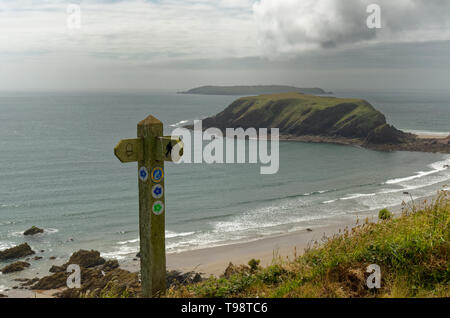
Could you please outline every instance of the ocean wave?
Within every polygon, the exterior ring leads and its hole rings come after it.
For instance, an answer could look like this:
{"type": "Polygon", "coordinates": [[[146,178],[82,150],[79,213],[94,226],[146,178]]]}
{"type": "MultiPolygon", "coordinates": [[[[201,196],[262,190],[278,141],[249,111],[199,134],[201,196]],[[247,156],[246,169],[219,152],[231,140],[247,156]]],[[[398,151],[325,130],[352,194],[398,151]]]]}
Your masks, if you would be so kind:
{"type": "Polygon", "coordinates": [[[125,259],[128,255],[137,253],[139,251],[139,247],[137,246],[120,246],[119,248],[114,251],[101,253],[101,256],[107,258],[111,258],[119,260],[125,259]]]}
{"type": "Polygon", "coordinates": [[[350,200],[364,197],[369,197],[377,195],[377,193],[361,194],[357,193],[359,194],[353,194],[346,197],[341,198],[339,199],[344,201],[346,200],[350,200]]]}
{"type": "MultiPolygon", "coordinates": [[[[135,254],[139,251],[139,247],[137,243],[139,242],[139,238],[129,240],[117,242],[118,246],[114,251],[106,252],[102,253],[102,257],[111,258],[115,259],[120,260],[124,259],[131,254],[135,254]]],[[[194,234],[197,232],[183,232],[179,233],[170,231],[166,231],[166,239],[172,238],[189,236],[194,234]]],[[[172,246],[181,246],[185,244],[192,244],[193,240],[188,240],[190,241],[186,241],[171,243],[166,243],[168,251],[172,246]]]]}
{"type": "Polygon", "coordinates": [[[124,241],[117,242],[117,244],[122,245],[133,243],[135,243],[139,242],[139,238],[135,239],[124,241]]]}
{"type": "Polygon", "coordinates": [[[180,233],[168,231],[166,231],[165,236],[166,234],[166,238],[170,238],[183,237],[192,235],[196,233],[197,232],[184,232],[180,233]]]}
{"type": "MultiPolygon", "coordinates": [[[[166,240],[167,239],[181,237],[189,236],[194,234],[197,232],[183,232],[179,233],[166,230],[165,233],[166,240]]],[[[137,239],[125,240],[127,241],[121,241],[117,242],[118,245],[122,245],[138,243],[139,242],[139,238],[135,238],[137,239]]]]}
{"type": "Polygon", "coordinates": [[[337,190],[335,189],[331,189],[329,190],[323,190],[304,193],[300,194],[296,194],[281,196],[273,197],[269,197],[262,199],[261,198],[253,200],[245,201],[241,201],[228,205],[231,206],[239,206],[243,204],[258,203],[260,204],[266,202],[272,202],[278,200],[294,199],[299,198],[306,197],[323,194],[333,192],[337,190]]]}
{"type": "Polygon", "coordinates": [[[0,204],[0,209],[3,208],[18,208],[21,206],[18,204],[0,204]]]}
{"type": "Polygon", "coordinates": [[[215,233],[231,233],[251,231],[257,232],[257,234],[263,234],[268,228],[272,228],[327,218],[333,216],[345,213],[342,211],[328,211],[328,213],[316,213],[312,210],[310,213],[298,214],[298,204],[294,201],[276,205],[251,210],[241,215],[234,217],[230,220],[217,222],[212,225],[215,233]]]}
{"type": "MultiPolygon", "coordinates": [[[[338,201],[358,200],[360,204],[365,204],[370,209],[374,209],[396,205],[403,198],[398,196],[391,196],[397,193],[409,192],[412,190],[417,190],[435,185],[435,184],[442,183],[450,179],[450,169],[445,166],[450,164],[450,156],[446,156],[444,160],[441,160],[428,165],[427,167],[433,170],[428,171],[419,171],[415,174],[411,176],[389,179],[381,185],[386,185],[399,186],[398,188],[392,189],[381,189],[378,191],[371,193],[359,193],[349,194],[340,198],[332,199],[322,202],[322,204],[327,204],[334,203],[338,201]],[[392,197],[388,199],[387,195],[392,197]]],[[[422,192],[423,196],[431,195],[434,191],[422,192]]]]}
{"type": "Polygon", "coordinates": [[[12,247],[15,245],[11,242],[0,242],[0,250],[4,250],[12,247]]]}
{"type": "Polygon", "coordinates": [[[386,181],[385,184],[398,184],[406,181],[410,181],[416,179],[422,178],[426,176],[438,173],[443,171],[450,170],[450,169],[445,166],[450,165],[450,158],[445,160],[444,160],[433,163],[427,166],[432,169],[434,170],[426,171],[419,171],[414,175],[406,177],[391,179],[386,181]]]}
{"type": "Polygon", "coordinates": [[[312,195],[323,194],[335,191],[337,189],[333,189],[329,190],[323,190],[315,191],[307,193],[305,193],[302,195],[300,196],[310,196],[312,195]]]}

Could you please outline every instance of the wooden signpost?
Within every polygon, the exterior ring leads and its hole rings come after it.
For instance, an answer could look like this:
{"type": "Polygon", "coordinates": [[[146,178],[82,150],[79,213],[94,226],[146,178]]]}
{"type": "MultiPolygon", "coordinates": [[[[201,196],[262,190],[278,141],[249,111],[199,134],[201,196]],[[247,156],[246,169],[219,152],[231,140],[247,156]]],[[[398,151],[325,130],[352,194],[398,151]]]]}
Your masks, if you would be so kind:
{"type": "Polygon", "coordinates": [[[151,115],[137,124],[137,139],[125,139],[120,141],[114,150],[116,157],[122,162],[138,162],[139,196],[139,220],[140,242],[141,274],[142,293],[144,297],[153,297],[163,294],[166,289],[166,266],[165,243],[165,192],[164,182],[165,176],[164,161],[178,161],[183,153],[183,144],[180,139],[169,136],[163,136],[163,123],[151,115]]]}

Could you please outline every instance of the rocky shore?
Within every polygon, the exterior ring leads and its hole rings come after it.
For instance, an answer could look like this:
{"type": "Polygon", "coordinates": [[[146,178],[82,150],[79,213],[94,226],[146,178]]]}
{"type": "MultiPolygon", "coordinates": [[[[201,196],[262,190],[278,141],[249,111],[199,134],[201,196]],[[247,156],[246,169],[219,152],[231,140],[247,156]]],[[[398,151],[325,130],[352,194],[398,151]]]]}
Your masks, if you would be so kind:
{"type": "MultiPolygon", "coordinates": [[[[118,260],[113,259],[107,260],[100,256],[100,252],[93,250],[79,250],[71,255],[68,261],[62,265],[54,265],[48,270],[50,274],[41,278],[36,277],[32,278],[17,278],[13,280],[18,284],[11,289],[29,290],[39,294],[48,291],[50,296],[59,298],[100,297],[140,297],[141,289],[138,272],[132,272],[120,268],[118,260]],[[71,281],[74,273],[69,266],[73,264],[79,266],[80,270],[80,280],[81,286],[78,288],[68,288],[68,281],[71,281]]],[[[192,272],[183,273],[173,270],[166,273],[167,284],[169,288],[175,288],[178,286],[195,282],[199,282],[203,279],[200,273],[192,272]]],[[[3,257],[7,256],[10,259],[14,259],[23,258],[33,252],[27,243],[0,252],[3,257]]],[[[17,261],[8,265],[1,269],[2,273],[6,275],[15,272],[20,271],[32,266],[29,262],[17,261]]],[[[0,293],[0,297],[6,297],[8,296],[0,293]]]]}
{"type": "Polygon", "coordinates": [[[399,143],[373,143],[363,140],[355,138],[354,139],[337,136],[333,137],[327,136],[321,136],[307,135],[303,136],[285,135],[280,135],[280,140],[285,141],[293,141],[311,143],[327,143],[341,145],[353,145],[379,151],[401,151],[424,152],[439,153],[450,154],[450,136],[442,138],[437,137],[431,138],[420,138],[420,136],[413,135],[407,141],[399,143]]]}

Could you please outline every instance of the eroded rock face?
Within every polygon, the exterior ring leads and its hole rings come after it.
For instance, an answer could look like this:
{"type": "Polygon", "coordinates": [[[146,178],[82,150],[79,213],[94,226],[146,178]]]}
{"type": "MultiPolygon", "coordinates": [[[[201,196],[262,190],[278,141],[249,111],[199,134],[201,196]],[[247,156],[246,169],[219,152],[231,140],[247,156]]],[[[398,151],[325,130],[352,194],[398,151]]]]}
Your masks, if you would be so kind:
{"type": "Polygon", "coordinates": [[[15,259],[35,254],[35,253],[27,243],[25,243],[15,247],[1,251],[0,252],[0,260],[4,260],[15,259]]]}
{"type": "Polygon", "coordinates": [[[107,266],[112,269],[119,266],[118,262],[113,260],[106,262],[104,258],[100,257],[100,252],[93,250],[89,251],[85,250],[80,250],[74,253],[73,253],[68,262],[60,266],[54,265],[50,268],[49,272],[54,273],[65,272],[68,266],[72,264],[78,265],[82,268],[89,268],[101,265],[107,266]]]}
{"type": "Polygon", "coordinates": [[[388,124],[384,124],[372,130],[368,135],[365,141],[366,143],[381,144],[397,144],[407,142],[408,140],[413,138],[412,135],[403,132],[388,124]]]}
{"type": "Polygon", "coordinates": [[[16,262],[6,266],[0,270],[3,274],[6,274],[21,271],[30,266],[30,264],[26,262],[25,262],[20,261],[16,262]]]}
{"type": "Polygon", "coordinates": [[[53,265],[49,270],[49,272],[53,273],[57,273],[66,271],[67,267],[67,265],[65,264],[61,266],[53,265]]]}
{"type": "Polygon", "coordinates": [[[103,264],[106,262],[104,258],[100,257],[100,252],[93,250],[89,251],[85,250],[80,250],[74,253],[73,253],[68,262],[67,265],[72,264],[76,264],[80,265],[80,267],[88,268],[103,264]]]}
{"type": "Polygon", "coordinates": [[[63,298],[94,297],[100,297],[104,296],[108,297],[121,297],[126,295],[132,297],[136,297],[140,292],[140,286],[138,277],[138,273],[134,273],[118,268],[116,268],[108,272],[102,272],[99,265],[98,267],[83,269],[81,273],[82,278],[81,282],[82,286],[78,289],[67,289],[58,294],[57,296],[63,298]]]}
{"type": "Polygon", "coordinates": [[[69,273],[61,272],[48,276],[46,276],[40,279],[37,283],[33,285],[31,289],[40,290],[46,290],[55,289],[59,288],[64,287],[67,285],[67,279],[69,275],[69,273]]]}
{"type": "Polygon", "coordinates": [[[25,236],[34,235],[39,233],[43,233],[44,231],[44,230],[35,226],[32,226],[31,228],[27,230],[23,233],[25,236]]]}
{"type": "Polygon", "coordinates": [[[119,267],[119,262],[116,260],[108,260],[102,265],[101,270],[105,271],[106,272],[110,271],[119,267]]]}
{"type": "MultiPolygon", "coordinates": [[[[101,257],[99,252],[93,250],[89,251],[81,250],[72,255],[69,261],[63,265],[59,266],[53,266],[50,271],[55,273],[51,275],[41,278],[31,287],[34,290],[45,290],[58,289],[67,287],[67,280],[72,273],[65,272],[69,264],[76,264],[80,265],[81,271],[81,288],[64,289],[55,296],[65,298],[90,297],[139,297],[141,293],[141,287],[138,274],[119,268],[119,262],[116,260],[110,260],[106,261],[101,257]]],[[[167,272],[167,283],[168,287],[198,282],[202,280],[200,273],[191,272],[187,273],[183,273],[176,271],[167,272]]]]}
{"type": "Polygon", "coordinates": [[[55,274],[41,278],[36,284],[32,286],[32,289],[39,289],[43,290],[56,289],[63,287],[66,287],[67,279],[70,274],[66,272],[68,266],[72,264],[79,265],[82,270],[82,275],[83,279],[87,279],[90,277],[83,274],[86,273],[86,269],[96,267],[97,273],[102,276],[101,271],[106,271],[119,267],[117,260],[114,260],[106,262],[104,258],[100,257],[100,252],[93,250],[89,251],[85,250],[80,250],[74,253],[73,253],[68,262],[60,266],[54,265],[51,267],[49,271],[55,274]]]}

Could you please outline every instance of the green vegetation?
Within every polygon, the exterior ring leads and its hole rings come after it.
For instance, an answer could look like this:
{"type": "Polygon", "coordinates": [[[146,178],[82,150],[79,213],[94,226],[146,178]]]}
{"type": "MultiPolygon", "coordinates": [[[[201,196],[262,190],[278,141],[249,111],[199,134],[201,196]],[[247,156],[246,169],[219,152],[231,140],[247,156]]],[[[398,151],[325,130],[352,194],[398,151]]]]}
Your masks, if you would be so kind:
{"type": "Polygon", "coordinates": [[[450,267],[449,256],[450,252],[449,233],[450,209],[450,192],[443,191],[433,202],[424,202],[423,207],[410,207],[405,205],[402,215],[375,223],[368,222],[324,240],[323,244],[316,244],[292,262],[274,261],[273,265],[266,268],[259,268],[257,260],[252,260],[249,266],[234,266],[230,264],[223,277],[218,278],[212,277],[200,283],[169,289],[168,297],[450,297],[450,267]],[[380,265],[382,277],[380,289],[368,289],[365,283],[369,274],[365,271],[370,264],[380,265]]]}
{"type": "Polygon", "coordinates": [[[391,218],[392,217],[392,213],[387,209],[385,208],[381,210],[380,209],[378,216],[379,219],[382,220],[387,220],[391,218]]]}
{"type": "Polygon", "coordinates": [[[271,94],[282,93],[297,92],[307,94],[316,94],[318,95],[331,94],[326,92],[320,88],[300,88],[291,86],[277,85],[258,85],[254,86],[204,86],[196,88],[191,89],[185,92],[180,92],[183,94],[191,94],[214,95],[250,95],[271,94]]]}
{"type": "Polygon", "coordinates": [[[365,100],[345,98],[322,97],[297,93],[284,93],[278,94],[264,95],[240,98],[234,102],[223,111],[215,116],[203,120],[203,127],[217,127],[221,129],[241,127],[245,128],[252,127],[259,128],[278,127],[281,135],[290,135],[299,136],[306,135],[333,136],[364,139],[378,127],[386,125],[386,117],[365,100]]]}

